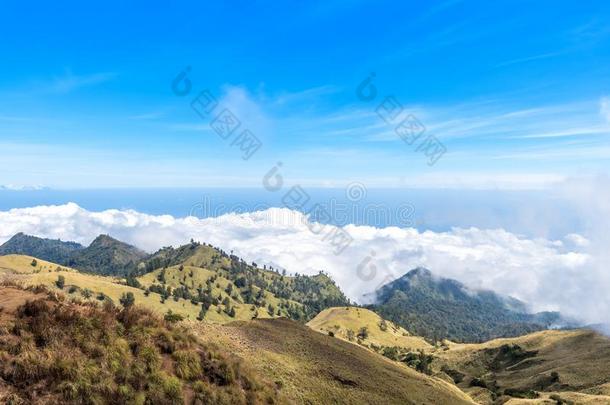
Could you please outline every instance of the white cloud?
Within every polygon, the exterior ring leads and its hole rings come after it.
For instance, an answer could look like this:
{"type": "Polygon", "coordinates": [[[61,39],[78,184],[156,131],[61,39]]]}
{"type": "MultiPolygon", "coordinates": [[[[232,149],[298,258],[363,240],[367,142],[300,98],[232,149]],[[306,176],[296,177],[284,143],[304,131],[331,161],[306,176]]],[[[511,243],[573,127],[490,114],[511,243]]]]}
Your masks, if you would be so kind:
{"type": "Polygon", "coordinates": [[[91,86],[106,82],[116,77],[115,73],[106,72],[83,75],[74,75],[71,71],[67,71],[63,76],[55,77],[50,84],[46,86],[45,90],[56,93],[68,93],[79,88],[91,86]]]}
{"type": "Polygon", "coordinates": [[[267,114],[261,102],[256,98],[244,87],[228,85],[224,87],[223,92],[219,100],[219,111],[225,108],[231,111],[238,119],[241,123],[240,130],[248,129],[258,137],[263,138],[272,132],[273,120],[267,114]]]}
{"type": "Polygon", "coordinates": [[[0,185],[0,190],[17,191],[27,191],[40,190],[44,190],[49,189],[48,187],[40,185],[19,185],[9,184],[7,185],[0,185]]]}
{"type": "Polygon", "coordinates": [[[608,97],[603,97],[600,102],[600,113],[605,120],[610,123],[610,98],[608,97]]]}
{"type": "MultiPolygon", "coordinates": [[[[589,322],[609,321],[610,299],[607,293],[609,277],[581,235],[569,234],[563,240],[529,239],[500,229],[456,228],[446,232],[419,232],[415,229],[391,227],[383,228],[349,225],[344,228],[355,240],[341,255],[335,255],[330,242],[310,231],[307,219],[297,212],[277,208],[246,214],[231,214],[205,219],[149,215],[130,210],[110,210],[93,213],[71,203],[59,206],[43,206],[0,212],[0,241],[5,241],[17,232],[76,241],[87,244],[99,234],[106,233],[150,251],[166,246],[185,243],[192,238],[230,250],[250,261],[279,265],[291,272],[313,274],[321,270],[327,270],[351,298],[360,299],[363,293],[371,292],[382,284],[418,266],[424,266],[441,276],[458,279],[473,288],[485,288],[516,297],[530,303],[534,310],[556,309],[589,322]]],[[[335,228],[327,227],[323,234],[335,228]]]]}

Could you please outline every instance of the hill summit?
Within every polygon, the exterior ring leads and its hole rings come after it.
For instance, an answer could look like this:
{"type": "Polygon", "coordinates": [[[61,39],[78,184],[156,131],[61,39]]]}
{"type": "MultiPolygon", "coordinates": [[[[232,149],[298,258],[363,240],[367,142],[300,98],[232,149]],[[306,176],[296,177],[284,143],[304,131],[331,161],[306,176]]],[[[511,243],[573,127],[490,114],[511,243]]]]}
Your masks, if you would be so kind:
{"type": "Polygon", "coordinates": [[[447,338],[456,341],[475,342],[500,337],[515,336],[547,328],[563,320],[558,313],[548,312],[529,314],[525,304],[516,299],[499,295],[491,291],[476,291],[469,289],[458,281],[435,276],[430,270],[423,268],[416,268],[398,279],[382,287],[376,293],[375,304],[369,306],[382,316],[404,327],[412,333],[434,340],[447,338]]]}
{"type": "Polygon", "coordinates": [[[147,253],[135,247],[115,239],[107,235],[100,235],[86,248],[79,251],[70,258],[69,265],[83,271],[106,275],[125,275],[134,271],[137,267],[138,263],[148,257],[147,253]]]}
{"type": "Polygon", "coordinates": [[[22,233],[18,233],[0,247],[0,255],[18,254],[31,256],[52,262],[66,265],[74,254],[85,248],[81,244],[74,242],[65,242],[60,240],[46,239],[28,235],[22,233]]]}

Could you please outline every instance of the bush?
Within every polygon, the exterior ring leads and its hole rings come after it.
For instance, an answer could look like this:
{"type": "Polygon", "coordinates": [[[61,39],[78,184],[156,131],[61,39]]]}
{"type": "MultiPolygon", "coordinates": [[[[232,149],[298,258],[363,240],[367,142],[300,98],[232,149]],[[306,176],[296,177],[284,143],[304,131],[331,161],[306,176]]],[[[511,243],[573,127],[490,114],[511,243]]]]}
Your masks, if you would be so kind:
{"type": "Polygon", "coordinates": [[[397,347],[385,347],[383,350],[382,354],[386,357],[391,359],[395,361],[399,360],[399,351],[397,347]]]}
{"type": "Polygon", "coordinates": [[[388,328],[387,323],[383,318],[379,324],[379,326],[380,330],[384,332],[387,331],[388,328]]]}
{"type": "Polygon", "coordinates": [[[86,403],[183,404],[186,400],[184,393],[192,392],[199,403],[237,404],[256,403],[277,403],[277,391],[272,383],[259,381],[257,376],[242,368],[238,360],[227,356],[218,348],[204,345],[185,329],[171,326],[149,311],[135,306],[121,311],[108,304],[103,310],[96,306],[78,306],[70,302],[60,303],[40,299],[27,302],[16,310],[13,328],[0,337],[2,352],[0,364],[0,376],[4,389],[12,395],[11,403],[47,403],[80,404],[86,403]]]}
{"type": "Polygon", "coordinates": [[[486,382],[482,379],[476,377],[471,380],[469,385],[472,387],[476,387],[487,388],[487,386],[486,382]]]}
{"type": "Polygon", "coordinates": [[[202,375],[202,369],[200,359],[196,352],[190,351],[181,350],[173,353],[173,357],[176,362],[175,367],[176,375],[181,378],[187,380],[192,380],[199,379],[202,375]]]}
{"type": "Polygon", "coordinates": [[[120,304],[125,308],[128,308],[134,305],[135,301],[135,297],[133,293],[131,292],[126,292],[128,293],[123,293],[119,300],[120,304]]]}
{"type": "Polygon", "coordinates": [[[362,340],[366,340],[368,337],[369,336],[368,329],[367,327],[361,327],[358,332],[357,337],[362,340]]]}
{"type": "Polygon", "coordinates": [[[57,279],[55,284],[59,289],[63,289],[65,285],[65,278],[63,275],[59,275],[57,279]]]}
{"type": "Polygon", "coordinates": [[[31,263],[32,268],[33,267],[37,267],[38,264],[36,259],[33,259],[31,263]]]}
{"type": "Polygon", "coordinates": [[[181,321],[185,319],[184,318],[182,315],[175,313],[174,313],[170,310],[168,310],[164,317],[164,320],[170,323],[176,323],[181,321]]]}
{"type": "Polygon", "coordinates": [[[534,399],[539,397],[539,395],[536,391],[530,390],[516,389],[512,388],[508,388],[504,390],[504,394],[512,397],[530,399],[534,399]]]}

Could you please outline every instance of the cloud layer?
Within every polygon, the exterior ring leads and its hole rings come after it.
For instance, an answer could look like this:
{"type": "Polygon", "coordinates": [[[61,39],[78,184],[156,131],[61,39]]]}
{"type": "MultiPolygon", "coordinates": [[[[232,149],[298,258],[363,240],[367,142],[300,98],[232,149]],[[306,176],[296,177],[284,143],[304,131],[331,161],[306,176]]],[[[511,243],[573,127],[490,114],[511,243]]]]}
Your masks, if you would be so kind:
{"type": "Polygon", "coordinates": [[[130,210],[88,211],[73,203],[57,206],[43,206],[0,212],[0,241],[5,241],[18,232],[88,244],[99,234],[106,233],[150,251],[166,246],[185,243],[192,238],[230,250],[250,261],[282,267],[293,273],[314,274],[321,270],[328,271],[351,299],[362,300],[362,295],[373,291],[381,285],[417,266],[425,266],[438,275],[458,279],[473,288],[492,289],[500,293],[514,296],[531,304],[533,310],[558,310],[588,322],[605,322],[610,304],[605,286],[609,285],[605,269],[597,265],[590,241],[581,235],[571,234],[560,240],[528,239],[501,229],[455,228],[447,232],[418,231],[412,228],[379,228],[349,225],[344,228],[354,240],[341,254],[335,254],[334,246],[326,235],[338,229],[327,225],[318,235],[309,230],[314,225],[302,213],[276,208],[245,214],[229,214],[214,218],[200,219],[193,217],[154,216],[130,210]]]}

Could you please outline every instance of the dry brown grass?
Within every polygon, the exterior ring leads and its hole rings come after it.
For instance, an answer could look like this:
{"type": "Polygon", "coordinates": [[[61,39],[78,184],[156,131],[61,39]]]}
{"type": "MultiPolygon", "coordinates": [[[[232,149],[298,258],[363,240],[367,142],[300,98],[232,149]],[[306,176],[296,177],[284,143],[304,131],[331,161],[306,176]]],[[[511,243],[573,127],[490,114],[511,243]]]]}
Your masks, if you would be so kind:
{"type": "Polygon", "coordinates": [[[148,403],[161,404],[227,404],[276,403],[279,399],[276,388],[245,368],[241,361],[213,344],[203,343],[183,327],[169,325],[151,311],[137,307],[119,309],[107,301],[103,309],[96,305],[77,305],[72,302],[4,286],[0,292],[10,302],[0,326],[0,396],[5,402],[36,404],[57,403],[100,404],[148,403]]]}
{"type": "MultiPolygon", "coordinates": [[[[467,392],[480,391],[480,388],[469,387],[469,382],[476,377],[489,383],[495,381],[498,387],[496,391],[500,396],[505,389],[524,391],[536,391],[540,397],[527,402],[514,399],[509,403],[545,403],[551,394],[555,394],[578,403],[599,403],[610,404],[608,387],[610,386],[610,339],[604,336],[589,330],[573,330],[571,331],[543,331],[515,338],[498,339],[480,344],[450,344],[450,350],[436,350],[434,354],[438,357],[434,365],[437,369],[443,367],[458,371],[464,375],[463,380],[458,385],[467,392]],[[507,348],[518,355],[512,357],[500,354],[507,348]]],[[[481,400],[481,403],[491,403],[492,401],[481,400]]]]}
{"type": "Polygon", "coordinates": [[[191,324],[195,332],[205,340],[213,340],[239,355],[258,372],[277,382],[287,397],[296,403],[327,404],[331,403],[352,404],[428,404],[453,405],[473,403],[471,399],[454,386],[438,379],[424,375],[356,345],[321,334],[295,322],[285,319],[268,319],[245,322],[237,322],[226,325],[213,325],[191,324]]]}

